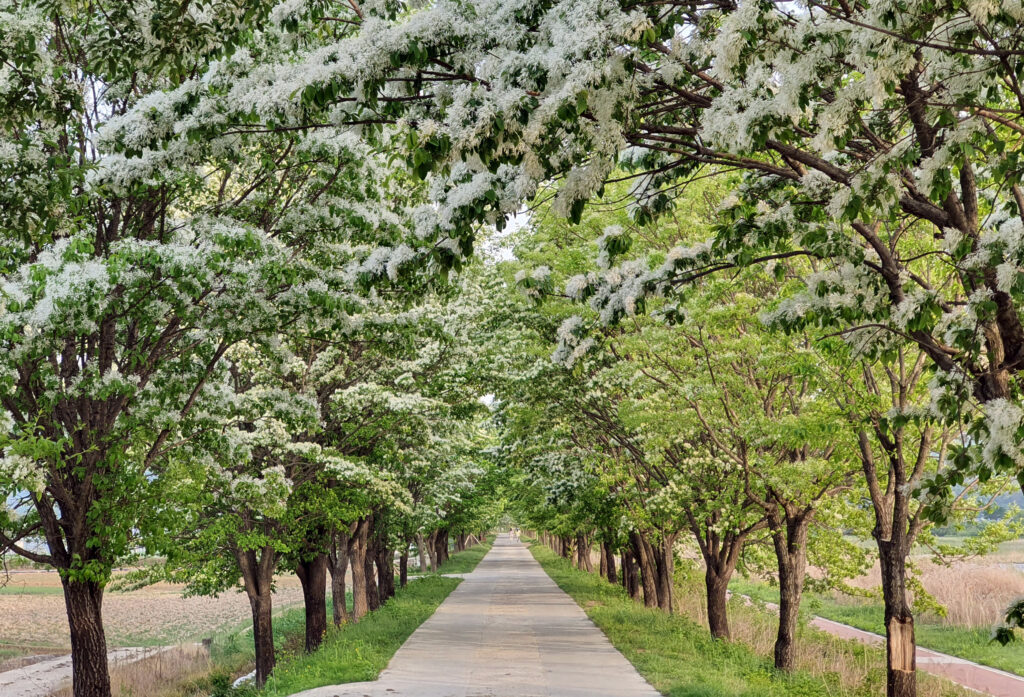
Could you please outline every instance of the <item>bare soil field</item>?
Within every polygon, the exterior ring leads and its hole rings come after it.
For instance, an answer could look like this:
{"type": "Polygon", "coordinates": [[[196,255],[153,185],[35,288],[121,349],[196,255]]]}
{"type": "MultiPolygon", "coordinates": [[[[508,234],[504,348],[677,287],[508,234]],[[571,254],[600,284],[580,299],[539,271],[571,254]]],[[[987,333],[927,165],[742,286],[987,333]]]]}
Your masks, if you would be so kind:
{"type": "MultiPolygon", "coordinates": [[[[181,597],[182,586],[160,583],[140,590],[128,592],[107,592],[102,605],[108,642],[111,647],[128,646],[167,645],[199,640],[220,631],[232,629],[246,622],[251,614],[245,594],[231,590],[216,597],[181,597]]],[[[16,655],[68,652],[69,648],[69,632],[59,577],[53,572],[32,571],[11,574],[8,583],[0,589],[0,670],[8,657],[16,655]]],[[[278,578],[275,606],[282,608],[301,603],[302,596],[298,581],[293,575],[278,578]]]]}

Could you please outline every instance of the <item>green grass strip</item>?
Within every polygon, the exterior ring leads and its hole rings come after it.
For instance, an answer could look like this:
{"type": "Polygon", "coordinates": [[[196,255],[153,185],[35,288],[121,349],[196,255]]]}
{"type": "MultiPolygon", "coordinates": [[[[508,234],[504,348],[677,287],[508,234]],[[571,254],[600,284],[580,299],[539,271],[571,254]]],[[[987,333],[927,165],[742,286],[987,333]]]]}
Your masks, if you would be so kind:
{"type": "Polygon", "coordinates": [[[447,561],[439,567],[438,573],[444,574],[465,573],[472,572],[478,564],[493,546],[493,538],[482,543],[469,548],[461,552],[451,555],[447,561]]]}
{"type": "MultiPolygon", "coordinates": [[[[472,572],[493,545],[493,536],[479,544],[471,547],[461,552],[453,553],[445,563],[440,566],[437,574],[462,574],[472,572]]],[[[430,571],[415,571],[410,573],[410,577],[425,576],[434,573],[430,571]]]]}
{"type": "MultiPolygon", "coordinates": [[[[628,598],[620,587],[611,585],[599,575],[576,570],[546,547],[538,544],[531,547],[533,555],[556,583],[577,602],[614,645],[657,690],[671,697],[821,697],[851,693],[840,688],[834,676],[819,678],[800,672],[788,675],[776,671],[769,659],[757,655],[742,645],[712,639],[707,629],[684,617],[646,608],[628,598]]],[[[865,688],[864,694],[868,695],[871,688],[865,688]]]]}
{"type": "Polygon", "coordinates": [[[408,584],[381,608],[367,615],[358,622],[330,629],[320,649],[312,654],[300,654],[280,656],[276,667],[263,692],[264,695],[278,697],[321,686],[375,680],[401,645],[430,616],[459,583],[460,579],[432,576],[408,584]]]}

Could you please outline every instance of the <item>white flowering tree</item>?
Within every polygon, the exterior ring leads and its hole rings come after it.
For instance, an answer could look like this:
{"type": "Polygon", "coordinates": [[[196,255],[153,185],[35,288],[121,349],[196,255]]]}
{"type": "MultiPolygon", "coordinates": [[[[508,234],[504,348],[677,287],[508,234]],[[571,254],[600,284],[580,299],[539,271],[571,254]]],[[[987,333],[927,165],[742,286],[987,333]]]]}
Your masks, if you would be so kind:
{"type": "Polygon", "coordinates": [[[15,514],[0,517],[0,549],[55,567],[61,574],[70,623],[75,697],[106,697],[110,692],[100,603],[113,566],[136,555],[142,538],[171,525],[177,513],[155,497],[185,446],[201,461],[204,446],[219,447],[206,429],[214,417],[235,407],[233,392],[223,389],[226,353],[243,340],[270,351],[282,329],[303,333],[343,324],[373,275],[398,277],[398,263],[378,269],[378,246],[392,250],[409,230],[403,205],[419,191],[390,177],[386,165],[353,134],[221,133],[189,138],[182,123],[199,73],[206,75],[205,87],[221,89],[265,51],[280,56],[292,45],[289,31],[271,21],[266,31],[254,36],[249,23],[266,23],[270,4],[222,2],[152,12],[133,3],[113,1],[87,7],[24,3],[0,11],[2,129],[0,136],[0,226],[5,251],[0,272],[0,335],[3,345],[0,396],[3,412],[0,492],[16,500],[15,514]],[[391,206],[376,205],[386,190],[396,192],[391,206]]]}

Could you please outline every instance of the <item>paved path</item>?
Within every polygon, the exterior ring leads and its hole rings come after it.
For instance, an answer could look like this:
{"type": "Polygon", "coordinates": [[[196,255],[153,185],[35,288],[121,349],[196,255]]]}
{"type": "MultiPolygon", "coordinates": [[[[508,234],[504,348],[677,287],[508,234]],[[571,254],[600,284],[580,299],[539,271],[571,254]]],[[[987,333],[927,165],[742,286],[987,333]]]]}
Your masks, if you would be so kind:
{"type": "MultiPolygon", "coordinates": [[[[42,661],[20,668],[0,673],[0,694],[4,697],[44,697],[72,679],[71,655],[66,655],[42,661]]],[[[108,653],[108,660],[111,666],[120,663],[130,663],[166,650],[162,647],[150,647],[146,648],[126,648],[114,649],[108,653]]]]}
{"type": "Polygon", "coordinates": [[[300,693],[301,697],[660,697],[609,642],[572,599],[555,585],[525,547],[501,535],[490,552],[424,624],[405,642],[377,681],[318,688],[300,693]]]}

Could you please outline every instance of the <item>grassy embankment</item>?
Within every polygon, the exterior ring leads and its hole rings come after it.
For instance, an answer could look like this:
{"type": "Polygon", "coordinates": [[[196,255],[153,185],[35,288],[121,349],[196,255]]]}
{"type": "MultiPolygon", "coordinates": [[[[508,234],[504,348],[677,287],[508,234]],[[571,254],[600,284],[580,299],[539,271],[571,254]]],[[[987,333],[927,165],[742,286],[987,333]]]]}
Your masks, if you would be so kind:
{"type": "MultiPolygon", "coordinates": [[[[775,671],[771,661],[771,641],[774,637],[774,620],[768,611],[734,602],[729,605],[734,642],[712,640],[705,626],[695,621],[702,602],[700,589],[683,573],[677,591],[681,614],[668,615],[656,609],[648,609],[628,598],[620,587],[612,585],[598,575],[576,570],[546,547],[536,544],[530,549],[552,579],[580,605],[609,639],[653,686],[669,697],[866,697],[884,694],[884,659],[880,650],[837,639],[805,626],[799,632],[800,652],[797,671],[789,675],[775,671]]],[[[973,694],[942,680],[921,676],[921,693],[934,697],[958,697],[973,694]]]]}
{"type": "MultiPolygon", "coordinates": [[[[1024,653],[1018,645],[1002,646],[991,641],[991,629],[950,626],[941,624],[938,618],[926,615],[916,618],[915,629],[916,639],[919,646],[1011,672],[1024,675],[1024,653]]],[[[832,596],[818,593],[806,593],[802,603],[802,610],[807,616],[816,615],[881,635],[885,634],[883,605],[876,599],[848,598],[841,601],[832,596]]],[[[732,591],[762,602],[778,603],[778,590],[767,583],[736,578],[729,586],[732,591]]]]}

